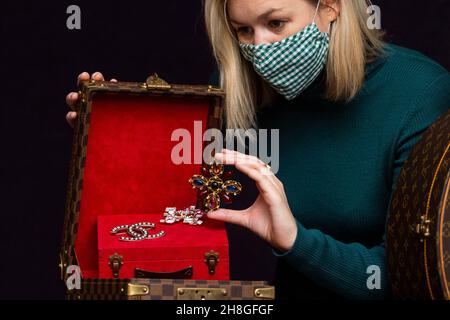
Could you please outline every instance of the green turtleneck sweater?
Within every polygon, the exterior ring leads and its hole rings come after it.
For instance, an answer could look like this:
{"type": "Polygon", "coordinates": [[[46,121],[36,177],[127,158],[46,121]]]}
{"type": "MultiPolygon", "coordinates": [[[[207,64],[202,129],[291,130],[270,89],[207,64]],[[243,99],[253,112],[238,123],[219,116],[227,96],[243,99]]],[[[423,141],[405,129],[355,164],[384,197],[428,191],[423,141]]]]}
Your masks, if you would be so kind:
{"type": "Polygon", "coordinates": [[[313,298],[340,297],[361,299],[388,298],[390,293],[384,242],[385,229],[390,200],[400,171],[412,148],[427,128],[441,115],[450,108],[450,75],[447,70],[420,53],[388,44],[386,48],[386,55],[367,66],[364,87],[354,99],[347,103],[332,103],[323,99],[324,88],[323,81],[319,79],[295,100],[289,101],[283,100],[270,108],[259,112],[259,128],[280,129],[280,165],[277,177],[283,182],[290,207],[297,221],[298,233],[292,249],[287,253],[273,252],[279,259],[276,277],[277,295],[282,298],[313,298]],[[367,282],[372,273],[370,266],[377,266],[380,271],[381,289],[368,289],[367,282]]]}

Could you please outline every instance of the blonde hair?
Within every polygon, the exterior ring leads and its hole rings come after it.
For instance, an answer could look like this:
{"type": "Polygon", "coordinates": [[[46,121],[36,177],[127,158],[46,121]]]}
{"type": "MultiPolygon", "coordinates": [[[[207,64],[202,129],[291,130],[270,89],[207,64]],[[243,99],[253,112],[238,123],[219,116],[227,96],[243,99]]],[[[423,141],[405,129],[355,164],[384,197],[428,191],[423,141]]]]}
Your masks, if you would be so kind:
{"type": "MultiPolygon", "coordinates": [[[[207,30],[220,73],[220,85],[226,91],[225,108],[225,117],[227,128],[247,129],[256,126],[256,107],[271,105],[276,97],[274,90],[254,71],[253,67],[241,54],[235,35],[231,29],[227,15],[227,0],[204,0],[205,21],[207,30]]],[[[366,64],[374,60],[383,53],[382,33],[378,30],[370,30],[367,25],[368,16],[367,11],[370,0],[346,0],[340,2],[340,13],[337,19],[333,24],[331,29],[329,54],[326,66],[326,98],[331,101],[349,101],[354,98],[363,85],[365,77],[365,70],[366,64]]],[[[318,0],[307,0],[314,4],[318,0]]]]}

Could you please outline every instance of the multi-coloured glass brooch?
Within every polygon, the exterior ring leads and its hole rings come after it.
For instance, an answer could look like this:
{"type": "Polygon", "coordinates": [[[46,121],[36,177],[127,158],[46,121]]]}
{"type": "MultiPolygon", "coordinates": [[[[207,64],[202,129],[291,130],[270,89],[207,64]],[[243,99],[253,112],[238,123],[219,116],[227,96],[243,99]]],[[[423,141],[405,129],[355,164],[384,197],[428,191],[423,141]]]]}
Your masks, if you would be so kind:
{"type": "Polygon", "coordinates": [[[207,166],[202,166],[201,171],[202,175],[194,175],[189,181],[193,188],[199,190],[199,198],[203,206],[203,210],[207,211],[207,212],[219,209],[222,203],[227,204],[233,203],[231,196],[237,196],[242,190],[242,186],[238,181],[230,180],[232,176],[232,171],[225,171],[224,166],[220,164],[214,163],[207,166]]]}

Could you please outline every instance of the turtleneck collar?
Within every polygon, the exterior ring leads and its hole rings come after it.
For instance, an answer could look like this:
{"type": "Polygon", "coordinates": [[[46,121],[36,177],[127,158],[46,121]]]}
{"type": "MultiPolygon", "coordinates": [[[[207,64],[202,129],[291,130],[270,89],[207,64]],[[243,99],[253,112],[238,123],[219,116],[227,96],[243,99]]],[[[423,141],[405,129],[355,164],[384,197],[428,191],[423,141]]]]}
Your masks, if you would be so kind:
{"type": "MultiPolygon", "coordinates": [[[[288,102],[288,104],[296,104],[296,102],[303,100],[311,101],[326,100],[325,94],[326,92],[326,70],[324,69],[319,75],[315,81],[303,92],[296,98],[288,102]]],[[[370,80],[376,73],[385,61],[390,50],[388,44],[385,48],[385,53],[371,62],[366,65],[365,74],[365,81],[364,85],[365,87],[370,80]]]]}

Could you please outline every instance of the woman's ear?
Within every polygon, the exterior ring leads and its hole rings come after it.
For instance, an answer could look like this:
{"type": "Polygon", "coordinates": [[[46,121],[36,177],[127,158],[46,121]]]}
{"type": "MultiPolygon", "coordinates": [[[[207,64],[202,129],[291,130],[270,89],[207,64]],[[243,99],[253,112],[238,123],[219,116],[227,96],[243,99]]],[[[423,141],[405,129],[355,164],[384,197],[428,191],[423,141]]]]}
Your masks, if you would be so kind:
{"type": "Polygon", "coordinates": [[[327,19],[330,23],[334,22],[338,18],[341,9],[340,0],[321,0],[322,12],[322,17],[327,19]]]}

